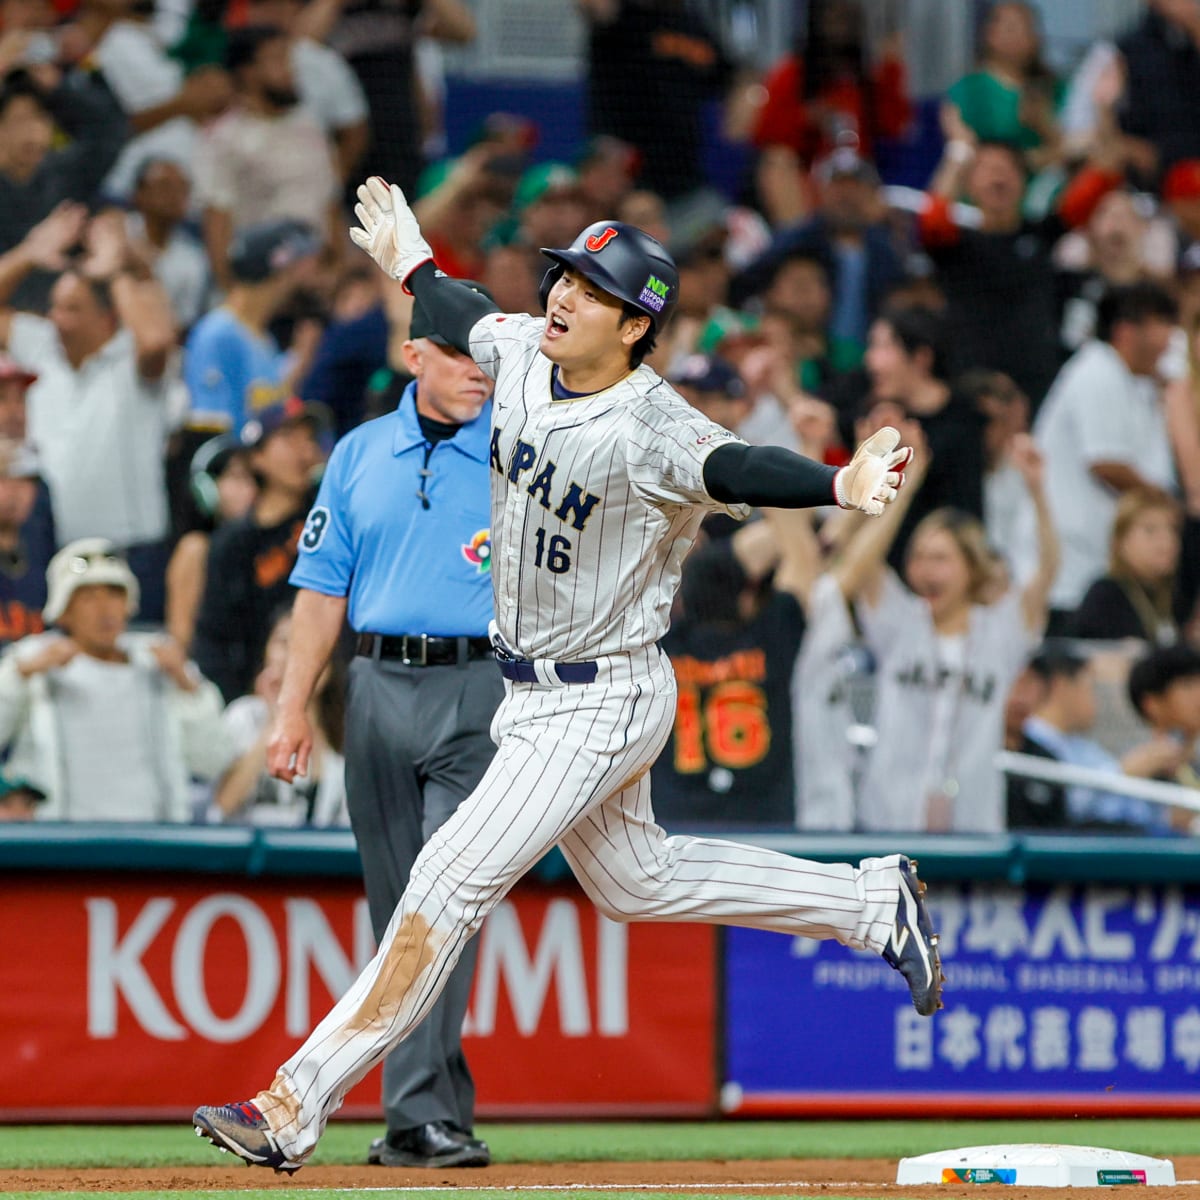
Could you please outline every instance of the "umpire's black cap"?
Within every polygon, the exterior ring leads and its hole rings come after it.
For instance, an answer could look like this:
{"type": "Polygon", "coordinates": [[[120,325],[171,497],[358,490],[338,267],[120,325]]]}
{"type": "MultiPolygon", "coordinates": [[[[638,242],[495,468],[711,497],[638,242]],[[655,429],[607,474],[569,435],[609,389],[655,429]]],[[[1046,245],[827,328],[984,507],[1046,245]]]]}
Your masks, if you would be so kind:
{"type": "Polygon", "coordinates": [[[542,253],[555,263],[543,278],[539,294],[544,309],[552,286],[567,268],[578,272],[601,288],[649,316],[654,332],[658,332],[667,320],[678,298],[679,276],[675,261],[661,243],[635,226],[616,221],[600,221],[584,229],[569,248],[562,249],[542,248],[542,253]]]}

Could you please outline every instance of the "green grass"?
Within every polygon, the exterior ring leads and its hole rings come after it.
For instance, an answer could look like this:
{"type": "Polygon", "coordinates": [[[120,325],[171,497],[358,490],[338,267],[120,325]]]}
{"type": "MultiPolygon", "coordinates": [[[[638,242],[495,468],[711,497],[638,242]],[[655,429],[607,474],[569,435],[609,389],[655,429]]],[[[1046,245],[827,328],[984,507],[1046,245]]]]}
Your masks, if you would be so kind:
{"type": "MultiPolygon", "coordinates": [[[[790,1121],[662,1122],[566,1124],[500,1124],[481,1126],[478,1133],[489,1142],[495,1162],[624,1161],[710,1159],[849,1157],[899,1158],[957,1146],[1014,1142],[1050,1142],[1095,1145],[1160,1156],[1200,1153],[1200,1124],[1193,1120],[1124,1120],[1079,1119],[1030,1121],[790,1121]]],[[[0,1132],[0,1169],[26,1168],[208,1166],[229,1164],[208,1142],[195,1137],[187,1123],[146,1126],[14,1126],[0,1132]]],[[[369,1140],[384,1133],[382,1125],[334,1122],[329,1126],[311,1162],[326,1165],[363,1163],[369,1140]]]]}

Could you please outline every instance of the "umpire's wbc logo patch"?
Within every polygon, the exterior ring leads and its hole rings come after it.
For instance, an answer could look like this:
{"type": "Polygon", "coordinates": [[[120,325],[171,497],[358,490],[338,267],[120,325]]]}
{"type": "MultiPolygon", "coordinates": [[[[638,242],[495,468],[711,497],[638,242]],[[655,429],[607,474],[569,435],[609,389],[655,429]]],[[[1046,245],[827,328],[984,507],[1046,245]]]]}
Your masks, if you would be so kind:
{"type": "Polygon", "coordinates": [[[670,288],[669,284],[652,274],[648,278],[638,297],[638,303],[643,304],[657,312],[662,312],[668,299],[670,288]]]}
{"type": "Polygon", "coordinates": [[[491,551],[490,532],[487,528],[475,533],[468,544],[462,545],[460,549],[466,561],[475,565],[477,572],[482,573],[490,571],[491,551]]]}

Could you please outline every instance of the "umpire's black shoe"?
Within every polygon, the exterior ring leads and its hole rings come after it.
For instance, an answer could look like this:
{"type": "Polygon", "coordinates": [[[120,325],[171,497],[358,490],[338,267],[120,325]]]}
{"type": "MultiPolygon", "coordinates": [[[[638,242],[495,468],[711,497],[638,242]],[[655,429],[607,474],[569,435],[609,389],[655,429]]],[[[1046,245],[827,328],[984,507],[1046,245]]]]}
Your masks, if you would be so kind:
{"type": "Polygon", "coordinates": [[[898,905],[894,924],[888,944],[882,952],[883,958],[903,975],[909,985],[914,1006],[920,1015],[929,1016],[942,1007],[941,993],[945,979],[941,968],[937,936],[934,932],[923,899],[927,886],[916,877],[916,862],[901,856],[899,864],[900,880],[898,905]]]}
{"type": "Polygon", "coordinates": [[[385,1138],[375,1139],[371,1144],[368,1155],[368,1163],[392,1167],[440,1168],[457,1167],[482,1167],[490,1164],[490,1151],[485,1142],[475,1138],[446,1121],[437,1121],[401,1131],[390,1131],[385,1138]]]}

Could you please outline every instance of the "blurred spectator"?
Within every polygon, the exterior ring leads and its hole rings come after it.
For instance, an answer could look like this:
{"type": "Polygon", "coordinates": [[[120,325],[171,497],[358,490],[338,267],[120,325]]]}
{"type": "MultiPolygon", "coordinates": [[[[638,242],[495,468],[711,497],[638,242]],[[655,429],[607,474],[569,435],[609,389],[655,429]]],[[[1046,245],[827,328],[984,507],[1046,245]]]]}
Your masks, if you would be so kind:
{"type": "Polygon", "coordinates": [[[34,635],[9,648],[0,659],[0,743],[11,746],[8,770],[32,782],[48,797],[37,813],[42,820],[188,820],[188,776],[213,779],[229,765],[232,748],[221,724],[219,696],[175,643],[158,635],[127,633],[128,620],[138,611],[138,582],[112,543],[94,537],[70,542],[52,559],[47,575],[48,599],[44,617],[63,631],[34,635]]]}
{"type": "Polygon", "coordinates": [[[890,562],[897,567],[901,564],[910,537],[917,524],[936,509],[949,508],[981,518],[983,514],[983,489],[984,469],[982,420],[970,402],[953,393],[947,381],[945,360],[946,332],[941,319],[928,309],[912,308],[891,310],[873,324],[865,362],[871,385],[870,401],[897,404],[920,425],[931,457],[924,480],[894,541],[890,562]]]}
{"type": "Polygon", "coordinates": [[[741,378],[733,366],[716,357],[696,354],[680,360],[670,374],[669,380],[673,387],[695,408],[711,420],[732,431],[737,431],[751,411],[752,406],[741,378]]]}
{"type": "Polygon", "coordinates": [[[851,144],[870,159],[877,137],[898,138],[905,132],[911,118],[900,36],[892,33],[883,43],[875,63],[870,62],[863,6],[860,0],[809,0],[803,29],[798,31],[792,51],[772,67],[765,80],[765,96],[752,136],[755,144],[776,155],[785,150],[790,156],[789,167],[809,166],[838,147],[851,144]]]}
{"type": "Polygon", "coordinates": [[[184,167],[167,159],[147,158],[141,164],[132,181],[132,210],[126,215],[126,233],[133,250],[147,262],[169,297],[176,326],[182,331],[188,330],[208,308],[212,282],[207,256],[201,243],[185,225],[191,188],[190,180],[184,167]]]}
{"type": "Polygon", "coordinates": [[[296,402],[264,408],[245,423],[240,434],[260,489],[247,516],[222,526],[213,535],[203,596],[197,617],[193,643],[195,658],[228,702],[251,691],[276,611],[289,604],[294,591],[287,579],[297,557],[297,540],[315,493],[314,474],[326,456],[319,439],[328,428],[325,410],[296,402]]]}
{"type": "Polygon", "coordinates": [[[1197,602],[1200,597],[1200,306],[1184,317],[1183,331],[1186,342],[1185,370],[1169,384],[1165,394],[1167,430],[1184,501],[1184,519],[1176,601],[1176,609],[1185,632],[1196,639],[1200,634],[1194,623],[1200,615],[1197,602]]]}
{"type": "Polygon", "coordinates": [[[1171,487],[1174,476],[1165,418],[1154,373],[1171,336],[1176,309],[1169,295],[1153,284],[1139,284],[1112,290],[1099,305],[1096,338],[1088,341],[1063,367],[1035,423],[1033,432],[1052,467],[1047,480],[1050,505],[1062,544],[1062,566],[1050,597],[1060,633],[1065,614],[1077,607],[1087,587],[1105,571],[1109,536],[1119,494],[1138,486],[1171,487]]]}
{"type": "Polygon", "coordinates": [[[300,27],[311,37],[330,46],[350,64],[366,94],[370,118],[370,142],[358,172],[361,176],[380,175],[413,196],[422,161],[420,115],[414,68],[414,46],[419,35],[449,42],[470,42],[475,36],[475,22],[470,10],[456,0],[319,0],[305,8],[300,27]]]}
{"type": "Polygon", "coordinates": [[[588,222],[589,200],[575,171],[562,163],[550,162],[537,165],[523,174],[517,185],[513,200],[513,213],[517,222],[516,239],[536,253],[542,246],[557,247],[569,245],[588,222]]]}
{"type": "Polygon", "coordinates": [[[1081,170],[1060,196],[1055,211],[1035,222],[1021,213],[1027,170],[1020,150],[1006,143],[977,143],[968,129],[949,141],[930,187],[931,195],[917,222],[921,240],[935,264],[947,299],[947,319],[955,372],[981,366],[1003,371],[1014,380],[1037,410],[1061,362],[1057,332],[1060,324],[1052,248],[1066,230],[1087,221],[1099,199],[1119,181],[1120,175],[1091,166],[1081,170]],[[963,192],[980,213],[978,229],[958,223],[951,205],[963,192]]]}
{"type": "Polygon", "coordinates": [[[300,106],[287,36],[274,26],[248,26],[230,32],[225,61],[236,85],[236,104],[206,132],[195,161],[196,198],[203,210],[205,241],[214,273],[222,287],[230,284],[229,255],[235,232],[271,220],[287,219],[309,225],[333,246],[342,246],[344,239],[339,182],[329,141],[313,116],[300,106]]]}
{"type": "Polygon", "coordinates": [[[45,794],[25,779],[13,778],[6,774],[0,774],[0,822],[34,820],[37,815],[37,805],[45,800],[45,794]]]}
{"type": "MultiPolygon", "coordinates": [[[[91,202],[125,140],[129,129],[106,87],[95,78],[79,72],[62,73],[47,64],[11,73],[0,82],[0,253],[13,249],[63,201],[91,202]],[[70,140],[65,146],[56,146],[55,129],[61,130],[70,140]]],[[[55,275],[38,264],[9,298],[16,306],[44,312],[55,275]]]]}
{"type": "Polygon", "coordinates": [[[369,115],[366,96],[352,68],[338,51],[304,32],[302,19],[306,6],[305,0],[247,0],[244,19],[250,26],[274,26],[288,35],[291,70],[301,104],[315,119],[334,147],[339,180],[344,187],[350,181],[359,182],[358,167],[370,140],[369,115]]]}
{"type": "MultiPolygon", "coordinates": [[[[1086,261],[1059,272],[1059,287],[1062,307],[1061,344],[1072,353],[1095,333],[1097,308],[1104,294],[1112,287],[1133,284],[1151,278],[1146,256],[1149,225],[1132,193],[1121,188],[1108,193],[1096,205],[1085,231],[1086,261]]],[[[1063,249],[1061,242],[1054,255],[1061,260],[1063,249]]],[[[1081,237],[1078,233],[1067,236],[1081,237]]]]}
{"type": "Polygon", "coordinates": [[[620,221],[633,225],[651,235],[663,245],[667,245],[670,239],[670,228],[667,222],[665,201],[656,193],[648,190],[638,189],[629,193],[622,199],[615,212],[620,221]]]}
{"type": "Polygon", "coordinates": [[[862,787],[861,827],[868,829],[922,829],[934,832],[997,832],[1004,827],[1003,794],[993,761],[1002,744],[1005,699],[1044,627],[1047,594],[1057,566],[1057,544],[1042,488],[1043,464],[1029,442],[1019,460],[1038,509],[1039,564],[1037,574],[1022,588],[997,579],[996,565],[979,520],[951,509],[931,513],[914,531],[905,565],[906,586],[881,564],[911,502],[907,486],[884,516],[866,525],[845,550],[842,579],[848,598],[856,598],[861,628],[877,664],[876,727],[879,732],[862,787]]]}
{"type": "MultiPolygon", "coordinates": [[[[40,476],[37,460],[30,447],[19,441],[4,438],[0,443],[0,645],[6,645],[43,629],[42,611],[46,600],[46,569],[57,545],[49,491],[40,476]]],[[[29,378],[6,355],[0,354],[0,394],[16,389],[23,392],[29,378]]]]}
{"type": "Polygon", "coordinates": [[[524,161],[496,144],[486,141],[469,148],[461,157],[429,169],[420,180],[414,211],[440,269],[457,278],[476,278],[484,269],[484,238],[507,214],[524,161]]]}
{"type": "MultiPolygon", "coordinates": [[[[777,235],[767,252],[743,271],[732,292],[734,304],[761,290],[781,260],[797,254],[810,254],[829,264],[833,288],[833,307],[829,328],[832,338],[865,345],[867,328],[891,289],[904,278],[903,268],[884,218],[886,213],[876,168],[850,148],[841,148],[817,164],[812,172],[819,204],[810,220],[807,198],[789,206],[788,227],[777,235]]],[[[774,225],[784,217],[768,204],[766,213],[774,225]]]]}
{"type": "Polygon", "coordinates": [[[128,201],[139,167],[149,158],[162,158],[183,165],[191,164],[196,152],[199,127],[222,111],[232,100],[232,87],[226,72],[215,66],[200,67],[186,77],[182,65],[166,53],[152,26],[153,6],[130,0],[82,0],[74,18],[75,33],[83,39],[92,62],[125,113],[132,136],[104,182],[105,193],[115,201],[128,201]]]}
{"type": "Polygon", "coordinates": [[[715,316],[726,313],[731,272],[726,259],[728,232],[725,222],[726,205],[706,195],[691,209],[685,222],[673,221],[668,249],[679,270],[679,296],[675,313],[649,362],[664,376],[678,358],[695,352],[706,329],[715,316]]]}
{"type": "Polygon", "coordinates": [[[983,518],[990,545],[1002,556],[1013,579],[1019,583],[1028,579],[1037,567],[1036,514],[1021,472],[1013,460],[1012,451],[1019,437],[1029,432],[1029,401],[1008,377],[1000,372],[981,369],[965,373],[955,381],[955,391],[982,417],[984,457],[983,497],[983,518]]]}
{"type": "Polygon", "coordinates": [[[1109,542],[1108,572],[1089,586],[1070,626],[1078,638],[1111,640],[1134,638],[1158,645],[1172,645],[1180,636],[1173,611],[1174,584],[1180,556],[1180,506],[1170,494],[1157,488],[1134,487],[1121,494],[1116,506],[1109,542]]]}
{"type": "Polygon", "coordinates": [[[1044,62],[1036,13],[1030,4],[1013,0],[1002,0],[990,8],[982,29],[980,58],[977,70],[963,77],[949,89],[944,107],[943,122],[948,137],[953,137],[963,123],[982,142],[1004,142],[1020,148],[1034,171],[1057,161],[1061,153],[1061,136],[1055,116],[1065,96],[1065,89],[1044,62]]]}
{"type": "Polygon", "coordinates": [[[250,466],[248,453],[233,435],[224,434],[203,443],[197,450],[190,463],[189,484],[193,502],[201,518],[202,526],[184,532],[175,545],[166,571],[166,629],[174,640],[186,650],[190,649],[197,615],[206,584],[209,549],[213,532],[222,525],[245,517],[252,507],[257,491],[257,484],[250,466]]]}
{"type": "Polygon", "coordinates": [[[684,563],[680,594],[681,603],[663,643],[680,685],[673,739],[651,769],[656,818],[669,824],[703,822],[739,825],[792,826],[794,819],[791,681],[805,621],[802,606],[819,567],[819,552],[807,512],[772,513],[768,521],[756,522],[698,548],[684,563]]]}
{"type": "Polygon", "coordinates": [[[163,462],[168,424],[167,401],[176,335],[166,294],[130,251],[122,214],[112,211],[93,218],[88,228],[86,259],[60,275],[53,288],[49,319],[0,309],[0,338],[18,362],[37,365],[38,378],[29,391],[29,432],[50,487],[58,536],[67,541],[103,535],[120,547],[142,588],[142,618],[158,622],[163,616],[163,574],[166,566],[167,502],[163,462]]]}
{"type": "Polygon", "coordinates": [[[1200,789],[1200,757],[1197,750],[1200,737],[1200,651],[1183,643],[1170,647],[1155,649],[1132,666],[1128,681],[1129,697],[1134,707],[1149,725],[1154,735],[1171,740],[1179,751],[1178,764],[1156,773],[1153,777],[1200,789]]]}
{"type": "Polygon", "coordinates": [[[374,300],[363,312],[348,311],[341,315],[336,296],[331,319],[324,331],[309,372],[299,391],[304,400],[323,405],[333,414],[335,435],[339,438],[363,421],[394,410],[404,389],[411,378],[404,365],[401,351],[411,317],[412,303],[398,282],[382,280],[379,272],[371,270],[367,277],[374,290],[374,300]]]}
{"type": "Polygon", "coordinates": [[[833,334],[831,328],[833,295],[828,262],[816,253],[799,251],[782,259],[775,268],[759,298],[765,315],[782,314],[788,318],[795,338],[798,363],[797,382],[809,392],[825,396],[838,377],[858,367],[862,362],[864,343],[833,334]]]}
{"type": "MultiPolygon", "coordinates": [[[[1160,736],[1129,751],[1120,761],[1088,736],[1096,722],[1097,708],[1094,674],[1089,659],[1069,646],[1047,643],[1032,660],[1032,666],[1046,686],[1042,700],[1024,724],[1021,751],[1070,765],[1135,777],[1152,778],[1181,764],[1179,745],[1160,736]]],[[[1107,832],[1169,833],[1173,827],[1171,809],[1145,800],[1077,785],[1056,785],[1018,776],[1009,791],[1009,828],[1073,826],[1107,832]]],[[[1181,814],[1177,828],[1185,828],[1189,814],[1181,814]]]]}
{"type": "Polygon", "coordinates": [[[581,222],[582,226],[617,215],[623,202],[631,193],[641,168],[641,156],[634,146],[608,134],[588,138],[576,157],[575,166],[580,190],[591,211],[581,222]]]}
{"type": "Polygon", "coordinates": [[[1166,173],[1162,187],[1163,202],[1174,223],[1182,251],[1186,252],[1187,248],[1200,240],[1200,157],[1177,162],[1166,173]]]}
{"type": "Polygon", "coordinates": [[[348,826],[343,749],[344,741],[346,672],[342,660],[335,655],[319,677],[307,712],[314,738],[306,773],[289,783],[272,777],[267,768],[267,746],[277,706],[292,625],[291,611],[285,610],[276,617],[267,641],[262,668],[256,679],[253,694],[234,700],[225,711],[224,722],[239,756],[217,786],[214,803],[220,819],[262,826],[348,826]]]}
{"type": "Polygon", "coordinates": [[[270,331],[271,323],[312,278],[321,241],[312,228],[292,220],[276,219],[240,229],[229,247],[228,272],[232,282],[224,304],[206,313],[192,329],[185,346],[184,374],[191,405],[189,424],[192,429],[214,431],[237,430],[260,410],[279,404],[290,394],[295,373],[270,331]]]}
{"type": "Polygon", "coordinates": [[[1166,170],[1179,160],[1200,157],[1200,6],[1193,0],[1146,0],[1147,12],[1137,27],[1118,41],[1127,83],[1120,112],[1122,128],[1130,135],[1150,143],[1157,151],[1160,170],[1166,170]]]}
{"type": "Polygon", "coordinates": [[[611,135],[637,147],[643,163],[639,183],[671,201],[704,187],[702,112],[706,101],[722,98],[731,78],[731,66],[717,38],[687,0],[575,0],[589,25],[588,54],[588,128],[590,135],[611,135]]]}

